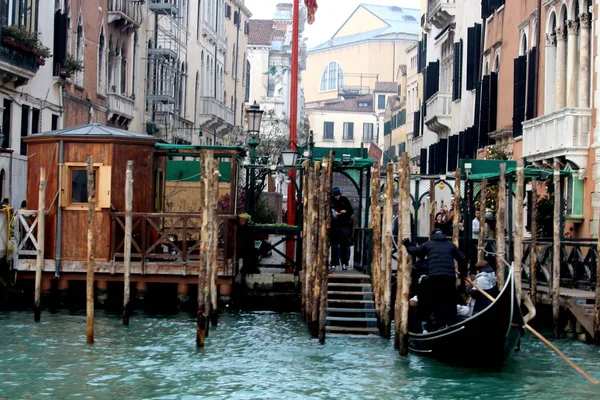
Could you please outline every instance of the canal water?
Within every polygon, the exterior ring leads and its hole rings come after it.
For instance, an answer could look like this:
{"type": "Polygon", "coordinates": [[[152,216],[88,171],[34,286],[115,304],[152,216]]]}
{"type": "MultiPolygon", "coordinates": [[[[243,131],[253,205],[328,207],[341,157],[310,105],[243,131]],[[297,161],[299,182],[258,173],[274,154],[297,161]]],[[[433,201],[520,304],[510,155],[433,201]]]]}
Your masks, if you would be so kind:
{"type": "MultiPolygon", "coordinates": [[[[192,315],[158,316],[135,314],[129,327],[122,327],[120,317],[99,311],[96,315],[95,344],[85,344],[85,315],[42,313],[42,323],[34,323],[32,313],[16,312],[0,313],[0,398],[185,399],[549,399],[598,399],[600,388],[589,384],[542,344],[528,334],[523,342],[522,350],[502,372],[484,372],[449,367],[435,361],[411,355],[401,359],[394,350],[392,342],[378,338],[329,337],[323,347],[309,336],[300,316],[295,313],[256,312],[221,314],[218,328],[211,330],[206,349],[195,349],[195,320],[192,315]]],[[[560,348],[595,377],[600,379],[600,348],[571,340],[556,340],[560,348]]],[[[485,352],[485,337],[480,342],[464,348],[464,358],[485,352]]]]}

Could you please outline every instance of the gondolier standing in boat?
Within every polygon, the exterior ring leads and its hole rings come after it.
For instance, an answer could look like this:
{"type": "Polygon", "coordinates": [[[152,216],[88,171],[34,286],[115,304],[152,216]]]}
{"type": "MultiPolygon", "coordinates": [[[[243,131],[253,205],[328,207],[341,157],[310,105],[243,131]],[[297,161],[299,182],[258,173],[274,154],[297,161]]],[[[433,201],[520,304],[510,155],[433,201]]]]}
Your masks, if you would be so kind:
{"type": "Polygon", "coordinates": [[[466,276],[467,270],[467,260],[463,253],[447,238],[442,229],[437,228],[432,231],[431,239],[427,242],[420,246],[412,244],[409,238],[402,242],[410,255],[427,259],[428,267],[427,286],[427,306],[426,315],[430,315],[429,330],[435,330],[457,321],[456,307],[457,303],[456,275],[454,260],[458,262],[460,275],[466,276]]]}

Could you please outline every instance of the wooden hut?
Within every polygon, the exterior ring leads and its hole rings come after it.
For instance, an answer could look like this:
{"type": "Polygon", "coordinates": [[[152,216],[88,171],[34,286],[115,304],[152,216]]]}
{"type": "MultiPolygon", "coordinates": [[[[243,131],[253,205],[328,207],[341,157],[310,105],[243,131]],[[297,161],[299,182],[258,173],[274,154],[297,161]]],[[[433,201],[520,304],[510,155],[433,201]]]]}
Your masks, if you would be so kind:
{"type": "MultiPolygon", "coordinates": [[[[91,156],[95,171],[96,197],[94,228],[95,264],[99,286],[106,286],[106,281],[122,281],[124,249],[125,187],[127,161],[133,160],[133,231],[131,263],[132,280],[143,288],[147,282],[176,283],[180,285],[178,292],[187,293],[187,284],[197,282],[197,266],[199,262],[200,214],[198,209],[180,210],[165,213],[164,200],[168,165],[171,160],[185,157],[199,167],[199,156],[208,147],[165,145],[153,136],[126,131],[96,124],[32,135],[25,139],[28,146],[27,211],[18,211],[16,241],[13,263],[14,268],[22,272],[19,279],[32,279],[29,273],[35,271],[37,248],[35,222],[37,217],[40,169],[44,167],[46,174],[44,257],[42,290],[48,290],[52,280],[59,278],[58,288],[67,286],[63,281],[85,279],[87,251],[87,231],[88,209],[86,179],[86,160],[91,156]]],[[[229,288],[235,269],[236,216],[232,215],[219,216],[222,233],[220,244],[219,276],[226,278],[223,282],[229,288]]],[[[222,186],[231,190],[230,197],[235,198],[237,160],[243,149],[235,147],[228,148],[220,147],[220,159],[226,157],[231,182],[222,186]]],[[[196,185],[187,189],[189,197],[200,197],[200,192],[196,185]]],[[[231,206],[227,214],[234,214],[231,206]]]]}

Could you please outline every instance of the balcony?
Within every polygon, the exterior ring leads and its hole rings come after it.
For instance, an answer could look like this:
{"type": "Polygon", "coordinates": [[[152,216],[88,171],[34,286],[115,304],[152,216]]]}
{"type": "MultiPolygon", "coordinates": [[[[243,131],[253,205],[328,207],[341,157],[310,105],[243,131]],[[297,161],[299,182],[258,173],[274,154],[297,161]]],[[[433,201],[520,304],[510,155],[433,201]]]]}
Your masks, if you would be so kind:
{"type": "Polygon", "coordinates": [[[523,155],[530,161],[540,161],[562,157],[581,168],[586,168],[588,163],[588,154],[590,145],[591,109],[585,108],[564,108],[551,113],[528,121],[523,122],[523,155]]]}
{"type": "Polygon", "coordinates": [[[452,94],[449,92],[442,92],[438,91],[426,102],[426,116],[424,122],[430,130],[438,134],[440,134],[450,129],[451,117],[452,94]]]}
{"type": "Polygon", "coordinates": [[[234,122],[234,112],[227,108],[224,104],[212,97],[200,97],[199,109],[200,117],[200,121],[202,128],[210,131],[221,128],[224,126],[233,126],[234,122]]]}
{"type": "Polygon", "coordinates": [[[17,87],[27,84],[36,74],[39,69],[40,65],[38,58],[35,54],[27,52],[17,48],[9,47],[4,45],[0,45],[0,77],[5,85],[11,83],[16,87],[17,87]]]}
{"type": "Polygon", "coordinates": [[[134,117],[134,113],[135,101],[132,99],[121,95],[116,93],[107,92],[108,102],[108,119],[113,121],[116,125],[127,126],[131,121],[134,117]]]}
{"type": "Polygon", "coordinates": [[[178,15],[178,9],[175,5],[173,0],[151,0],[148,6],[150,10],[156,14],[160,14],[174,16],[178,15]]]}
{"type": "Polygon", "coordinates": [[[441,29],[453,22],[456,11],[456,0],[428,0],[428,12],[429,22],[433,24],[436,28],[441,29]]]}
{"type": "Polygon", "coordinates": [[[108,5],[108,24],[114,23],[117,26],[124,30],[126,30],[130,28],[135,29],[139,28],[142,22],[142,10],[140,1],[128,0],[109,0],[108,5]]]}

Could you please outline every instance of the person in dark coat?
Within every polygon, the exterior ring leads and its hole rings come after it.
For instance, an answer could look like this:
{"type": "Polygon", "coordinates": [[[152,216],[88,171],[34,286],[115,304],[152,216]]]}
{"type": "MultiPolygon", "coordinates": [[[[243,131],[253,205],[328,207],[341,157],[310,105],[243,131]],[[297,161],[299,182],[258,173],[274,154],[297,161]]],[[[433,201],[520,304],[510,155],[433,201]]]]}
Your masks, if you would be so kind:
{"type": "Polygon", "coordinates": [[[429,323],[428,330],[434,330],[456,322],[457,318],[456,311],[456,300],[457,296],[456,283],[456,273],[454,265],[455,259],[459,264],[459,271],[462,276],[466,276],[467,270],[467,260],[463,253],[449,240],[441,229],[437,228],[432,231],[431,239],[421,246],[413,245],[409,239],[405,239],[402,243],[406,248],[409,254],[422,258],[427,258],[428,275],[427,277],[428,297],[427,301],[431,317],[429,323]]]}
{"type": "Polygon", "coordinates": [[[341,190],[336,186],[332,191],[332,216],[331,239],[331,245],[332,249],[330,270],[332,273],[341,262],[342,270],[346,272],[350,256],[350,251],[349,240],[352,228],[351,225],[354,211],[349,199],[341,195],[341,190]]]}

